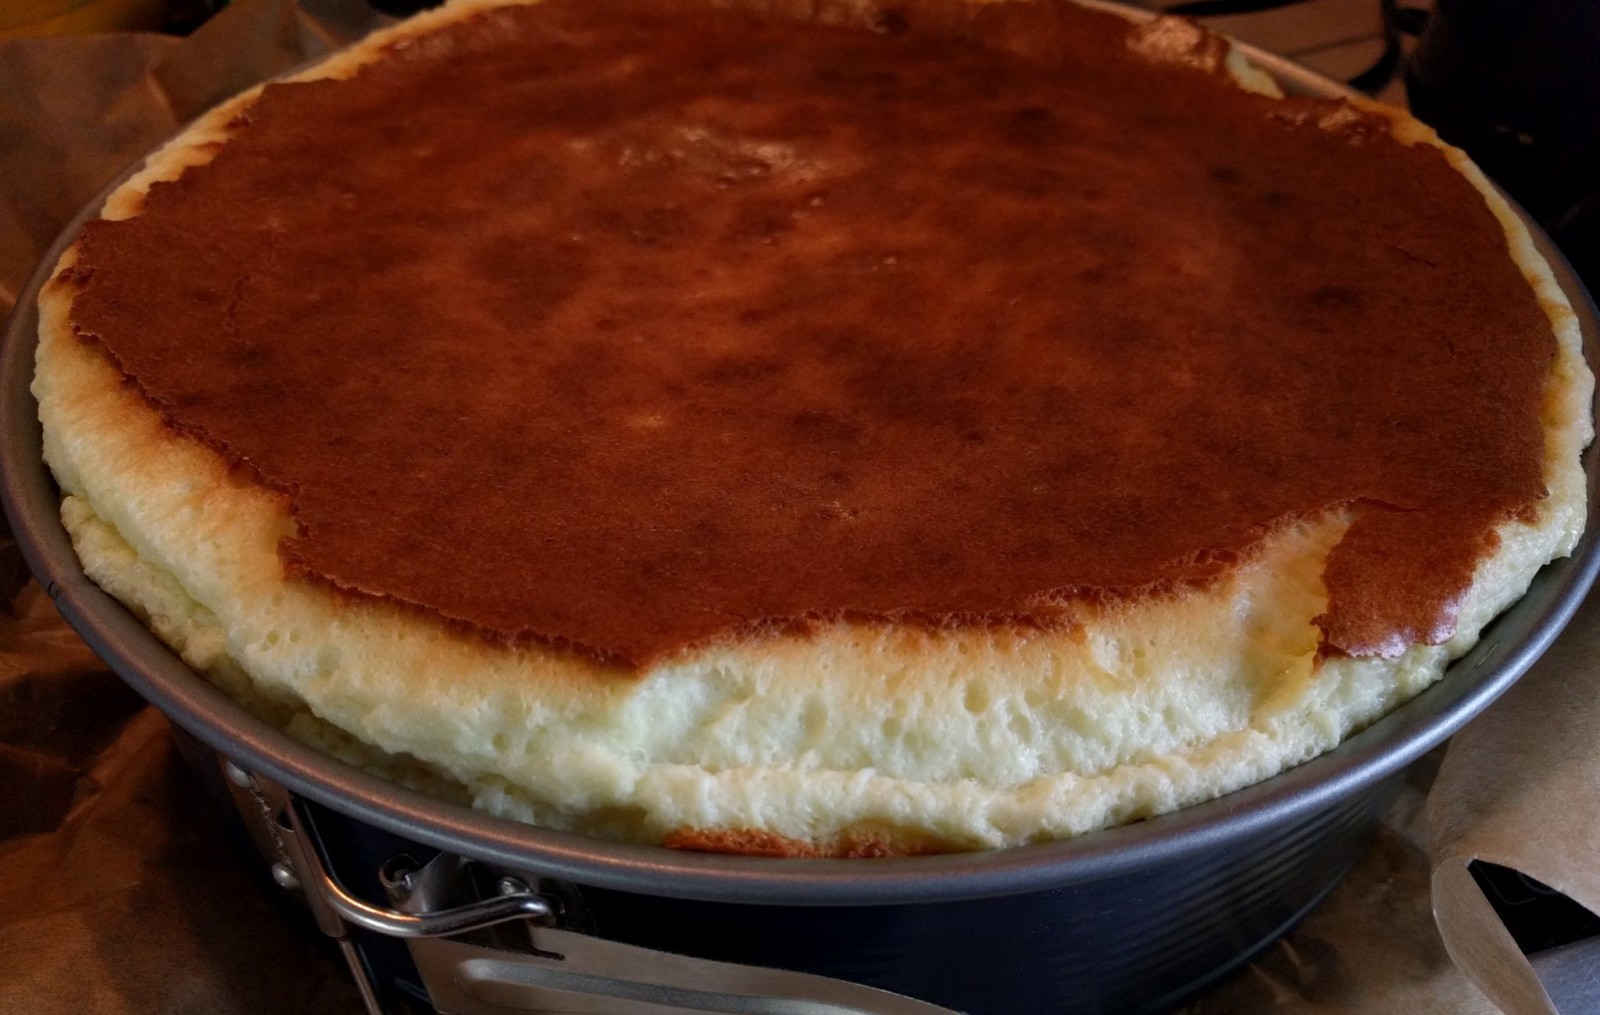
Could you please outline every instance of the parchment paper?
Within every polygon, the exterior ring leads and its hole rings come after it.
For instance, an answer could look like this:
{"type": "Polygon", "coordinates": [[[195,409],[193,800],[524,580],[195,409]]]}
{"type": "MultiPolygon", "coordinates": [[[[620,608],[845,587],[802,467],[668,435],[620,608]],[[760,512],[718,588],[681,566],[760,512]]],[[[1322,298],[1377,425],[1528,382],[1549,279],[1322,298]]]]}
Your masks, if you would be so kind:
{"type": "Polygon", "coordinates": [[[1449,953],[1505,1012],[1555,1012],[1545,991],[1468,872],[1467,866],[1474,858],[1513,868],[1555,889],[1594,912],[1600,912],[1600,597],[1591,596],[1556,645],[1493,708],[1453,740],[1430,800],[1434,863],[1432,891],[1435,914],[1449,953]]]}
{"type": "MultiPolygon", "coordinates": [[[[265,882],[262,866],[235,849],[178,757],[169,723],[110,674],[58,617],[46,594],[30,580],[10,538],[0,531],[0,902],[0,1012],[17,1015],[359,1013],[362,1005],[337,950],[265,882]]],[[[187,39],[141,34],[0,41],[0,318],[7,314],[41,254],[63,227],[108,181],[209,105],[265,76],[289,68],[370,29],[382,19],[358,0],[299,5],[287,0],[242,0],[187,39]]]]}
{"type": "MultiPolygon", "coordinates": [[[[99,1013],[356,1013],[362,1008],[338,954],[267,882],[262,864],[234,848],[177,755],[169,725],[111,675],[64,625],[0,532],[0,1013],[40,1015],[99,1013]]],[[[1408,1015],[1489,1015],[1495,1008],[1450,961],[1429,912],[1430,874],[1453,951],[1503,1004],[1520,1004],[1534,996],[1464,877],[1464,858],[1478,855],[1521,869],[1595,907],[1600,888],[1583,854],[1595,831],[1600,674],[1591,608],[1548,663],[1452,749],[1435,801],[1440,865],[1428,861],[1423,800],[1438,758],[1418,765],[1370,853],[1323,907],[1249,968],[1186,1006],[1188,1015],[1404,1012],[1408,1015]]],[[[187,39],[133,35],[0,42],[0,318],[10,308],[40,255],[64,224],[111,178],[211,103],[366,32],[384,20],[358,0],[239,0],[187,39]]]]}

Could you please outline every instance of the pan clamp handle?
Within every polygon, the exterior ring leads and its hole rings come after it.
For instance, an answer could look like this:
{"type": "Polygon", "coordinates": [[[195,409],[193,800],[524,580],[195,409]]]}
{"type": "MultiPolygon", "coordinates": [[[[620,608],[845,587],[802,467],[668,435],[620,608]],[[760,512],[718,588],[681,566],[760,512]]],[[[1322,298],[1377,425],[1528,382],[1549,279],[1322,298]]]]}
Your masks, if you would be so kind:
{"type": "MultiPolygon", "coordinates": [[[[448,904],[461,897],[467,861],[447,852],[420,866],[408,857],[393,857],[377,872],[394,908],[374,905],[349,892],[326,867],[302,803],[285,793],[283,859],[272,868],[280,885],[303,889],[320,928],[349,949],[351,927],[405,940],[433,1005],[441,1015],[507,1015],[529,1011],[570,1015],[687,1015],[693,1013],[729,1013],[733,1015],[960,1015],[953,1010],[884,990],[816,974],[722,962],[632,945],[559,926],[561,907],[517,876],[501,876],[484,897],[448,904]],[[517,922],[526,928],[525,938],[503,932],[517,922]]],[[[369,984],[362,992],[375,1015],[383,1010],[369,984]]]]}

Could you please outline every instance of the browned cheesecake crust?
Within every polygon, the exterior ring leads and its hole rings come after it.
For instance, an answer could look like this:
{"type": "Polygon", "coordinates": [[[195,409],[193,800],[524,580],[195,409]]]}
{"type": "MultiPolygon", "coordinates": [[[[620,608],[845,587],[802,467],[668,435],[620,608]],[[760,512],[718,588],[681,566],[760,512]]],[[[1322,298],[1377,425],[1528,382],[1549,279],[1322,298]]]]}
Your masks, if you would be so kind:
{"type": "Polygon", "coordinates": [[[761,829],[703,829],[687,828],[677,830],[666,837],[662,844],[668,848],[688,851],[777,858],[809,858],[872,859],[905,856],[930,855],[942,852],[936,843],[900,832],[892,835],[884,831],[849,830],[832,841],[821,844],[783,836],[761,829]]]}
{"type": "Polygon", "coordinates": [[[551,1],[479,14],[400,47],[350,80],[269,86],[213,162],[151,189],[143,215],[88,227],[74,269],[73,330],[101,345],[173,428],[211,445],[287,498],[300,529],[281,549],[293,572],[349,592],[405,602],[498,639],[556,644],[636,667],[715,638],[839,617],[925,623],[1051,625],[1069,621],[1074,598],[1128,595],[1214,577],[1278,525],[1348,503],[1361,511],[1328,563],[1327,648],[1361,656],[1443,639],[1495,527],[1543,497],[1542,389],[1556,351],[1549,320],[1506,251],[1504,230],[1438,150],[1395,142],[1385,119],[1335,104],[1245,94],[1213,68],[1151,64],[1127,43],[1139,31],[1117,17],[1069,8],[997,5],[928,25],[915,4],[874,35],[681,4],[551,1]]]}

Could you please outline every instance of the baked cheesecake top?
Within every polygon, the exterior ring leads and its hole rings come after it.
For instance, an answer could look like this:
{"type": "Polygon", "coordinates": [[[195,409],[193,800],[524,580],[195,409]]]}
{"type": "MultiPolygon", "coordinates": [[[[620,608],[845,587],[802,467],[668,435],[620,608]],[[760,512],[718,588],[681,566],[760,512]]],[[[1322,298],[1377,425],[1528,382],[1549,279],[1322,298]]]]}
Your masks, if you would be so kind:
{"type": "Polygon", "coordinates": [[[837,619],[940,625],[1069,625],[1080,602],[1157,595],[1216,579],[1281,524],[1349,505],[1355,520],[1328,560],[1325,651],[1378,656],[1451,635],[1455,606],[1502,523],[1544,497],[1543,386],[1557,349],[1550,325],[1481,196],[1434,148],[1397,142],[1386,118],[1336,102],[1269,98],[1241,90],[1221,68],[1221,44],[1167,20],[1146,27],[1066,4],[901,5],[865,32],[680,1],[549,0],[484,12],[403,42],[348,79],[271,85],[239,116],[214,160],[151,189],[141,215],[87,227],[71,272],[73,330],[101,346],[174,431],[204,442],[285,498],[298,529],[280,548],[290,574],[407,605],[500,641],[545,643],[638,669],[700,644],[837,619]]]}

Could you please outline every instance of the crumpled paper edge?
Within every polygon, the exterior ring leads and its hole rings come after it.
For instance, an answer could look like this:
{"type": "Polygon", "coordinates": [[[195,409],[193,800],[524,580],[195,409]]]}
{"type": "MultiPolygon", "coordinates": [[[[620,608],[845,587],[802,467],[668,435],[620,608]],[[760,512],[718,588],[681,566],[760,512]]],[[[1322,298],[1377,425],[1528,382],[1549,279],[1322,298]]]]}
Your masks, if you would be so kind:
{"type": "Polygon", "coordinates": [[[1513,869],[1558,891],[1593,912],[1600,913],[1600,677],[1600,597],[1591,597],[1579,610],[1559,640],[1511,690],[1453,740],[1429,798],[1432,864],[1431,891],[1434,915],[1450,956],[1493,1002],[1507,1013],[1557,1015],[1546,989],[1467,869],[1477,859],[1513,869]]]}

